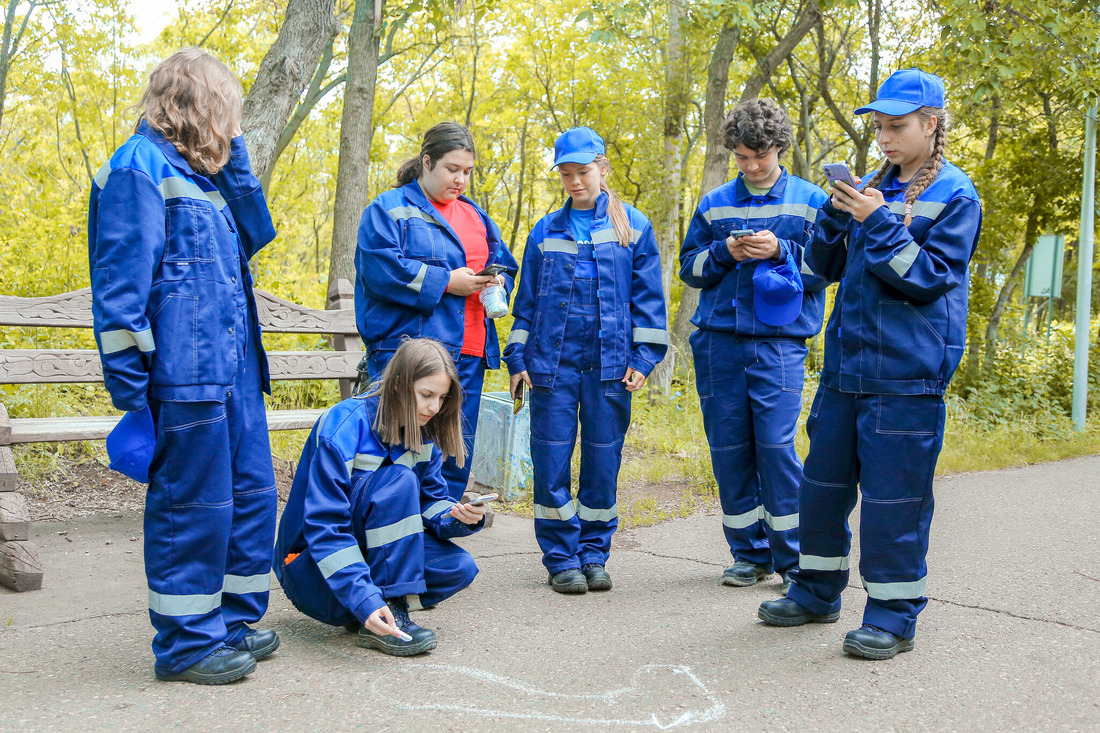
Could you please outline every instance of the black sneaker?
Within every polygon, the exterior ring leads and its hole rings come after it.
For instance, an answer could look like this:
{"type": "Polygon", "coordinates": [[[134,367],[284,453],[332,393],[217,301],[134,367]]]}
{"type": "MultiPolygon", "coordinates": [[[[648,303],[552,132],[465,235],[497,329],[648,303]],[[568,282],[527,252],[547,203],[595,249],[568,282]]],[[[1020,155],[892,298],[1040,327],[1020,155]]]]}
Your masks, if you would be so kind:
{"type": "Polygon", "coordinates": [[[726,585],[742,587],[755,585],[759,580],[772,574],[772,570],[766,566],[744,561],[739,561],[725,569],[722,576],[722,582],[726,585]]]}
{"type": "Polygon", "coordinates": [[[245,651],[251,653],[254,659],[258,661],[271,655],[280,646],[280,640],[275,630],[261,630],[249,629],[244,637],[234,647],[239,651],[245,651]]]}
{"type": "Polygon", "coordinates": [[[783,598],[773,601],[765,601],[760,604],[758,611],[758,617],[767,624],[772,626],[787,627],[797,626],[809,623],[833,623],[837,621],[840,615],[840,611],[824,614],[818,614],[810,611],[789,598],[783,598]]]}
{"type": "Polygon", "coordinates": [[[891,659],[899,653],[911,651],[914,647],[914,639],[905,639],[892,633],[871,625],[865,624],[859,629],[848,632],[843,643],[843,650],[848,654],[867,659],[878,660],[891,659]]]}
{"type": "Polygon", "coordinates": [[[571,568],[549,576],[548,583],[555,592],[566,594],[583,594],[587,592],[588,588],[588,583],[584,574],[578,568],[571,568]]]}
{"type": "Polygon", "coordinates": [[[163,681],[184,681],[206,685],[220,685],[239,680],[256,669],[256,662],[251,653],[224,645],[193,665],[177,673],[171,673],[154,666],[156,679],[163,681]]]}
{"type": "Polygon", "coordinates": [[[359,630],[357,645],[364,648],[371,648],[393,656],[411,656],[430,651],[438,646],[434,632],[421,627],[411,620],[405,599],[403,598],[388,599],[387,602],[394,617],[396,627],[412,637],[411,641],[404,641],[393,635],[378,635],[364,627],[359,630]]]}
{"type": "Polygon", "coordinates": [[[611,590],[612,586],[612,580],[604,565],[593,563],[582,566],[582,572],[586,581],[587,589],[593,591],[611,590]]]}

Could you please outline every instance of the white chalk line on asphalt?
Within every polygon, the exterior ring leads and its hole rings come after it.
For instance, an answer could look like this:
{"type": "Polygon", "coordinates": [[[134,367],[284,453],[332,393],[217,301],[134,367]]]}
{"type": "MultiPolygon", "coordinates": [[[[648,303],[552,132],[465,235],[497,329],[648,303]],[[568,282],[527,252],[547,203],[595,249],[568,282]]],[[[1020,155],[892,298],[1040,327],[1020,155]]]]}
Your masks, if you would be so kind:
{"type": "Polygon", "coordinates": [[[396,704],[397,709],[457,712],[482,717],[540,720],[569,724],[623,726],[651,726],[661,730],[715,721],[726,714],[725,705],[712,694],[695,674],[686,665],[646,665],[633,673],[630,686],[597,694],[560,693],[533,687],[522,681],[470,667],[430,664],[416,664],[397,671],[414,676],[423,684],[424,671],[429,670],[452,676],[465,677],[477,683],[474,687],[451,685],[443,689],[461,690],[465,696],[489,697],[488,685],[535,698],[526,702],[527,711],[483,708],[469,702],[457,703],[397,702],[392,691],[379,689],[380,683],[393,682],[391,675],[371,682],[372,691],[396,704]],[[620,705],[623,698],[636,691],[659,700],[675,690],[656,689],[651,685],[640,685],[642,678],[666,674],[681,675],[704,695],[710,706],[704,709],[685,711],[665,720],[656,712],[641,718],[587,717],[582,714],[557,713],[537,710],[537,702],[558,706],[562,703],[620,705]]]}

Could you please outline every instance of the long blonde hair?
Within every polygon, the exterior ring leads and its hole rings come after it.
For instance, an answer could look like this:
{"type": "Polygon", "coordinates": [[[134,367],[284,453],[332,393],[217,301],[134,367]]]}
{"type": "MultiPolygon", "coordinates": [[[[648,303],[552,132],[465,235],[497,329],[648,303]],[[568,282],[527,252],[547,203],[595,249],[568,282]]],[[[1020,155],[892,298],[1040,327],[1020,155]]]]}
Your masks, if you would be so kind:
{"type": "Polygon", "coordinates": [[[229,161],[231,140],[241,121],[243,90],[239,79],[225,64],[204,50],[192,47],[179,50],[160,62],[150,76],[149,83],[135,108],[138,112],[138,126],[143,120],[165,137],[197,173],[216,174],[229,161]]]}
{"type": "Polygon", "coordinates": [[[593,162],[597,164],[601,172],[600,189],[608,195],[609,200],[607,210],[608,216],[611,220],[618,241],[622,247],[629,247],[632,237],[632,229],[628,215],[622,202],[607,184],[606,179],[610,174],[610,166],[608,158],[603,154],[598,154],[593,162]]]}
{"type": "MultiPolygon", "coordinates": [[[[928,120],[935,118],[937,123],[930,155],[912,178],[906,190],[906,199],[904,225],[908,226],[912,220],[912,208],[917,199],[932,183],[944,167],[947,129],[949,121],[946,110],[942,108],[925,106],[915,111],[921,122],[927,124],[928,120]]],[[[878,188],[884,180],[893,165],[887,159],[866,186],[868,188],[878,188]]]]}
{"type": "Polygon", "coordinates": [[[466,457],[461,423],[462,395],[461,384],[452,358],[441,344],[431,339],[421,338],[404,341],[385,368],[380,382],[373,384],[369,393],[379,395],[379,406],[373,428],[382,442],[388,446],[402,445],[413,451],[420,451],[424,440],[429,440],[439,447],[444,456],[454,456],[457,466],[463,466],[466,457]],[[414,385],[418,379],[444,373],[450,380],[450,388],[438,413],[423,427],[419,426],[414,385]]]}

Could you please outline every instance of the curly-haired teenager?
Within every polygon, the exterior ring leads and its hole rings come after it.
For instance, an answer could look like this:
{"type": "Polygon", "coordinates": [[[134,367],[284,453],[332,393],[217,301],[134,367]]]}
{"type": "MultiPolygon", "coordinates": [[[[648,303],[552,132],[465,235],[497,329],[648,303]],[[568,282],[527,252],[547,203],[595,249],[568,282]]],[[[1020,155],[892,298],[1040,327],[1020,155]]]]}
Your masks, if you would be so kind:
{"type": "Polygon", "coordinates": [[[741,174],[704,196],[692,220],[680,252],[681,280],[701,290],[699,305],[691,321],[699,328],[690,336],[698,388],[722,509],[723,528],[734,562],[721,576],[726,585],[748,586],[775,571],[781,574],[785,590],[789,571],[797,565],[799,513],[797,497],[801,468],[794,444],[804,378],[805,340],[821,330],[825,283],[808,269],[802,256],[811,239],[817,209],[827,196],[819,187],[786,172],[778,162],[794,140],[789,116],[770,99],[751,99],[737,104],[723,126],[724,144],[732,151],[741,174]],[[769,269],[789,258],[801,272],[805,292],[800,304],[794,298],[783,312],[773,312],[758,290],[769,269]],[[752,230],[752,234],[733,238],[731,231],[752,230]]]}
{"type": "Polygon", "coordinates": [[[925,606],[926,558],[933,507],[932,479],[944,432],[944,393],[964,350],[968,300],[968,266],[979,239],[982,216],[978,195],[968,176],[945,159],[946,123],[943,81],[916,68],[896,72],[880,86],[876,100],[856,113],[875,112],[876,139],[887,160],[861,192],[840,182],[819,212],[810,256],[818,273],[840,285],[826,334],[825,365],[807,426],[811,441],[800,489],[801,554],[787,598],[762,604],[757,615],[768,624],[782,626],[836,622],[848,576],[851,533],[846,520],[861,492],[860,575],[867,594],[862,627],[847,634],[842,648],[851,655],[880,660],[913,649],[917,616],[925,606]]]}
{"type": "Polygon", "coordinates": [[[248,260],[276,236],[263,192],[251,169],[241,130],[242,84],[224,64],[198,48],[176,51],[156,67],[138,107],[141,116],[135,134],[120,147],[94,178],[89,204],[89,247],[94,325],[106,385],[115,407],[127,411],[150,410],[156,433],[144,522],[144,551],[157,678],[219,685],[245,676],[280,644],[275,632],[249,629],[266,612],[277,499],[262,391],[270,391],[266,356],[261,343],[248,260]]]}

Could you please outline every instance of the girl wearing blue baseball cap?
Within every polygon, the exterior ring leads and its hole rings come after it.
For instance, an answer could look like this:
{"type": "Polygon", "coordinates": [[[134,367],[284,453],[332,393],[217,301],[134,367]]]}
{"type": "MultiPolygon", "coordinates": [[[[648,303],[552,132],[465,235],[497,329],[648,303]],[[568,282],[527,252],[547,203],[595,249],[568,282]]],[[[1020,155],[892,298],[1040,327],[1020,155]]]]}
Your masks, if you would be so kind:
{"type": "Polygon", "coordinates": [[[946,122],[943,81],[916,68],[895,72],[880,86],[877,99],[856,113],[875,113],[876,138],[887,159],[862,190],[838,182],[819,212],[810,254],[815,273],[841,283],[826,331],[825,363],[807,427],[811,442],[800,488],[800,557],[787,598],[761,604],[758,617],[773,626],[836,622],[848,578],[850,537],[847,519],[861,492],[860,573],[867,595],[862,627],[847,634],[842,648],[851,655],[882,660],[913,649],[917,616],[925,606],[926,558],[933,507],[933,473],[943,440],[945,413],[943,394],[963,355],[968,305],[968,266],[978,241],[982,216],[978,195],[968,176],[945,159],[946,122]]]}
{"type": "Polygon", "coordinates": [[[630,421],[631,394],[641,388],[652,369],[664,357],[668,342],[659,253],[652,226],[643,213],[619,200],[605,183],[610,170],[603,139],[586,126],[565,131],[555,143],[555,164],[568,198],[563,208],[540,219],[528,237],[513,311],[514,324],[503,355],[511,374],[511,392],[517,398],[524,386],[531,388],[531,443],[534,478],[535,532],[552,589],[563,594],[610,589],[613,583],[605,567],[617,521],[616,488],[624,437],[630,421]],[[571,460],[577,435],[578,411],[581,435],[579,489],[575,502],[571,492],[571,460]]]}

